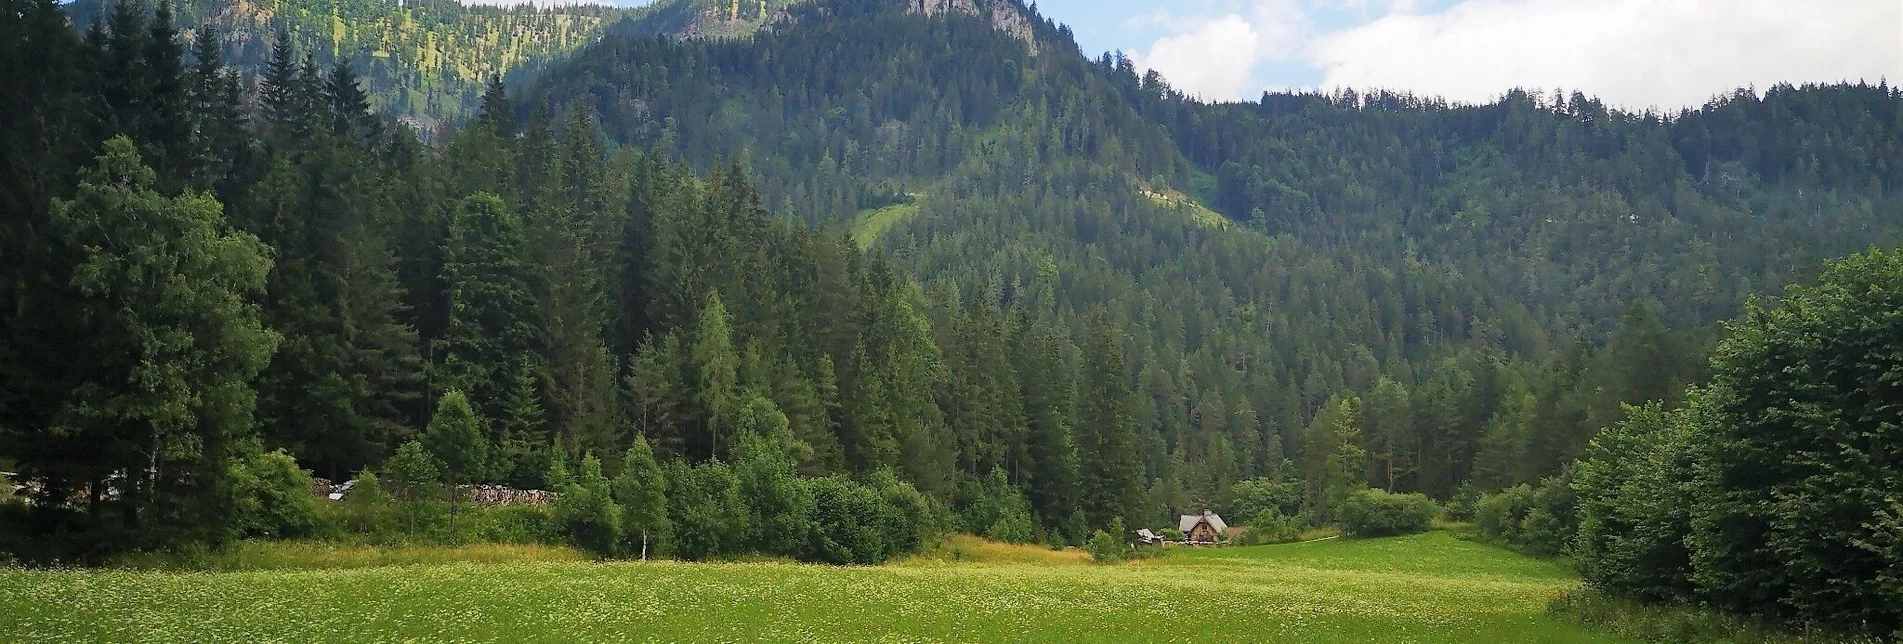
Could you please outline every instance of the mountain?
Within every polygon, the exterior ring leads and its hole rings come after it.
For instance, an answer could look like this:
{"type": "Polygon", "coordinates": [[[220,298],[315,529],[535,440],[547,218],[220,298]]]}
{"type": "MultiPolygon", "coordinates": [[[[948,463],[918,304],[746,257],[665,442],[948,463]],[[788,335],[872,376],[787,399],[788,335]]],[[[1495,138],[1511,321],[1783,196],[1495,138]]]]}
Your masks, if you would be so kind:
{"type": "MultiPolygon", "coordinates": [[[[1239,480],[1261,478],[1302,489],[1314,508],[1346,462],[1365,461],[1368,481],[1448,499],[1465,486],[1498,488],[1555,475],[1632,402],[1669,399],[1704,376],[1702,349],[1750,299],[1807,279],[1823,259],[1903,239],[1903,95],[1887,85],[1772,86],[1671,115],[1614,110],[1587,96],[1511,92],[1474,106],[1381,91],[1267,95],[1248,103],[1202,104],[1117,56],[1084,57],[1068,30],[1014,0],[816,0],[728,13],[717,30],[705,4],[670,3],[634,12],[618,27],[558,28],[595,10],[492,10],[382,5],[219,9],[237,24],[334,27],[308,48],[335,56],[386,32],[429,42],[451,15],[472,16],[484,47],[450,47],[490,75],[577,47],[514,88],[481,96],[480,117],[424,154],[406,134],[366,122],[368,105],[435,89],[363,92],[349,69],[321,75],[282,65],[251,93],[250,137],[232,137],[239,95],[219,73],[186,73],[169,31],[114,12],[126,27],[85,39],[44,24],[6,52],[24,61],[57,45],[71,53],[12,109],[34,124],[6,139],[25,162],[9,166],[0,199],[42,215],[111,134],[131,131],[166,189],[207,188],[284,260],[264,321],[295,339],[261,378],[270,442],[333,474],[375,463],[425,415],[413,394],[437,376],[468,382],[482,414],[513,419],[514,478],[533,482],[545,437],[573,452],[619,453],[640,396],[619,387],[630,378],[669,403],[653,431],[662,454],[687,460],[720,453],[723,413],[694,392],[729,368],[787,416],[806,474],[866,474],[889,466],[929,493],[968,508],[970,488],[1020,490],[1043,528],[1077,531],[1059,481],[1075,458],[1076,489],[1110,489],[1086,518],[1155,517],[1227,496],[1239,480]],[[509,335],[453,365],[430,356],[455,348],[446,261],[451,212],[489,216],[495,205],[460,201],[484,191],[527,220],[533,243],[480,251],[542,270],[512,276],[509,335]],[[522,20],[521,39],[504,41],[496,21],[522,20]],[[317,390],[334,420],[307,411],[317,390]],[[550,192],[600,184],[563,200],[550,192]],[[318,232],[349,228],[348,244],[318,232]]],[[[259,30],[232,29],[234,42],[262,44],[259,30]]]]}
{"type": "Polygon", "coordinates": [[[1481,468],[1512,482],[1551,474],[1634,396],[1665,394],[1698,376],[1697,337],[1752,298],[1805,278],[1825,258],[1900,239],[1903,100],[1887,85],[1774,86],[1761,96],[1744,90],[1680,114],[1622,112],[1589,97],[1510,92],[1493,104],[1465,105],[1398,93],[1272,94],[1241,104],[1200,104],[1114,56],[1086,59],[1065,29],[1011,0],[928,2],[836,0],[801,4],[748,40],[684,40],[616,34],[553,69],[525,91],[526,103],[594,113],[611,139],[708,168],[736,158],[757,178],[770,208],[813,225],[846,227],[919,277],[942,306],[933,322],[951,345],[961,309],[999,307],[1081,330],[1094,310],[1113,318],[1126,339],[1154,502],[1173,505],[1216,494],[1233,478],[1276,474],[1302,452],[1314,419],[1336,399],[1368,395],[1389,379],[1415,395],[1397,411],[1409,434],[1387,448],[1386,464],[1401,463],[1400,487],[1447,495],[1481,468]],[[1652,377],[1613,363],[1618,351],[1651,355],[1652,377]]]}
{"type": "MultiPolygon", "coordinates": [[[[475,109],[484,84],[495,77],[506,77],[562,57],[594,41],[625,12],[609,6],[581,4],[550,7],[467,5],[451,0],[408,2],[401,0],[180,0],[171,6],[183,40],[189,48],[204,24],[215,28],[226,60],[253,82],[264,71],[279,33],[289,33],[292,46],[326,68],[336,61],[350,62],[360,75],[376,109],[381,113],[415,119],[414,123],[428,132],[458,121],[475,109]]],[[[82,31],[110,9],[110,0],[78,0],[63,6],[82,31]]]]}
{"type": "Polygon", "coordinates": [[[788,8],[805,0],[660,0],[628,12],[627,21],[615,25],[614,30],[620,34],[640,36],[718,37],[748,36],[786,17],[788,8]]]}

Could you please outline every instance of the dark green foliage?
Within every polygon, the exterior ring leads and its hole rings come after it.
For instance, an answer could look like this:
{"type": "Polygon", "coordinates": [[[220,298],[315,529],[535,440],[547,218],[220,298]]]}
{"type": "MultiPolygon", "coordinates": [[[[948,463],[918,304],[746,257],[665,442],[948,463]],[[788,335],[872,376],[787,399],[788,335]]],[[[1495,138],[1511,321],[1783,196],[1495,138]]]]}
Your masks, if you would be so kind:
{"type": "Polygon", "coordinates": [[[1894,373],[1903,363],[1902,332],[1903,253],[1877,250],[1828,265],[1816,286],[1794,287],[1775,303],[1751,305],[1712,354],[1712,385],[1693,392],[1682,409],[1665,413],[1657,405],[1629,410],[1627,422],[1594,442],[1591,457],[1580,464],[1575,484],[1581,513],[1577,551],[1585,578],[1606,589],[1644,599],[1706,603],[1728,612],[1849,633],[1886,635],[1903,623],[1896,600],[1895,495],[1900,478],[1890,445],[1903,422],[1893,397],[1894,373]]]}
{"type": "Polygon", "coordinates": [[[1691,598],[1690,553],[1686,540],[1693,508],[1683,500],[1690,497],[1691,462],[1698,401],[1679,410],[1666,413],[1658,403],[1628,410],[1626,420],[1594,439],[1587,457],[1580,461],[1572,482],[1578,498],[1579,531],[1573,550],[1583,578],[1601,589],[1648,601],[1687,600],[1691,598]]]}
{"type": "Polygon", "coordinates": [[[1098,530],[1093,532],[1085,544],[1085,549],[1089,552],[1096,563],[1107,564],[1122,562],[1130,557],[1130,547],[1122,535],[1123,525],[1121,519],[1115,519],[1108,526],[1109,530],[1098,530]]]}
{"type": "Polygon", "coordinates": [[[1256,517],[1271,514],[1284,517],[1299,517],[1305,512],[1303,482],[1290,478],[1275,479],[1266,477],[1237,481],[1215,505],[1221,515],[1238,525],[1254,525],[1256,517]]]}
{"type": "Polygon", "coordinates": [[[885,560],[889,552],[884,532],[887,507],[876,491],[843,478],[829,477],[809,481],[815,505],[815,516],[811,558],[819,562],[837,564],[876,564],[885,560]]]}
{"type": "MultiPolygon", "coordinates": [[[[443,395],[422,438],[423,444],[428,453],[441,468],[443,481],[453,487],[468,484],[482,477],[489,462],[490,449],[482,430],[483,421],[472,408],[466,396],[461,391],[451,391],[443,395]]],[[[458,495],[452,492],[451,499],[458,495]]]]}
{"type": "Polygon", "coordinates": [[[1086,515],[1092,525],[1103,527],[1125,516],[1140,516],[1139,501],[1143,471],[1135,422],[1131,416],[1127,366],[1123,358],[1122,341],[1107,315],[1100,314],[1086,337],[1080,392],[1078,452],[1086,515]]]}
{"type": "Polygon", "coordinates": [[[1374,537],[1416,533],[1426,531],[1440,510],[1430,498],[1417,493],[1393,494],[1377,489],[1364,489],[1345,496],[1336,511],[1337,520],[1346,533],[1359,537],[1374,537]]]}
{"type": "Polygon", "coordinates": [[[1252,545],[1285,543],[1299,540],[1304,527],[1299,517],[1289,516],[1271,508],[1257,514],[1245,524],[1246,529],[1237,541],[1237,545],[1252,545]]]}
{"type": "Polygon", "coordinates": [[[1691,519],[1692,579],[1711,602],[1736,611],[1884,634],[1903,626],[1903,608],[1882,573],[1903,564],[1879,548],[1862,547],[1886,534],[1876,521],[1879,512],[1894,511],[1897,491],[1903,488],[1903,469],[1894,446],[1903,438],[1903,394],[1895,385],[1903,363],[1903,251],[1872,251],[1829,264],[1816,286],[1791,288],[1777,303],[1750,305],[1713,354],[1711,387],[1703,393],[1703,429],[1694,435],[1697,465],[1690,489],[1699,500],[1691,519]]]}
{"type": "Polygon", "coordinates": [[[610,486],[602,471],[600,461],[591,455],[583,458],[581,467],[572,481],[561,488],[561,496],[552,503],[550,510],[556,527],[576,547],[601,557],[615,556],[621,541],[623,526],[623,510],[611,496],[610,486]]]}
{"type": "Polygon", "coordinates": [[[703,560],[736,554],[746,545],[753,519],[741,493],[741,482],[733,467],[716,460],[692,466],[674,460],[665,467],[668,484],[668,518],[674,529],[673,549],[676,556],[689,560],[703,560]]]}
{"type": "Polygon", "coordinates": [[[524,222],[496,195],[481,193],[464,198],[450,224],[442,278],[448,293],[449,327],[434,349],[441,367],[438,387],[465,391],[485,417],[514,420],[510,427],[498,422],[492,430],[510,430],[510,436],[488,435],[494,441],[505,444],[525,439],[522,434],[539,428],[521,425],[537,419],[520,417],[537,402],[533,394],[524,396],[519,389],[534,386],[532,344],[536,332],[530,317],[535,309],[525,248],[524,222]]]}
{"type": "Polygon", "coordinates": [[[735,425],[734,468],[751,517],[746,543],[750,550],[767,554],[798,557],[806,552],[814,528],[815,501],[812,493],[797,473],[791,448],[792,440],[785,416],[768,400],[756,396],[738,411],[735,425]]]}
{"type": "Polygon", "coordinates": [[[1473,504],[1472,519],[1488,540],[1542,556],[1555,556],[1572,551],[1578,514],[1573,486],[1569,475],[1545,480],[1537,486],[1522,484],[1494,493],[1480,495],[1473,504]]]}
{"type": "Polygon", "coordinates": [[[30,281],[17,297],[59,318],[58,326],[39,329],[67,352],[54,363],[19,372],[28,365],[10,364],[8,381],[26,377],[42,397],[30,403],[44,412],[44,425],[6,425],[7,453],[23,475],[39,483],[35,504],[50,512],[78,504],[88,508],[88,521],[114,521],[140,532],[133,539],[156,546],[221,539],[232,513],[229,460],[242,455],[241,442],[251,429],[255,395],[249,386],[274,350],[278,337],[261,325],[255,299],[271,266],[268,251],[252,236],[228,229],[217,202],[199,194],[170,199],[154,191],[155,173],[143,165],[131,140],[118,136],[108,142],[96,165],[83,172],[72,200],[54,200],[42,241],[56,262],[39,268],[50,279],[30,281]],[[117,495],[106,495],[106,480],[121,475],[117,495]]]}
{"type": "Polygon", "coordinates": [[[230,464],[231,489],[234,499],[229,525],[235,536],[242,538],[294,538],[311,536],[317,528],[317,497],[313,495],[310,473],[299,467],[290,455],[282,451],[250,453],[230,464]]]}

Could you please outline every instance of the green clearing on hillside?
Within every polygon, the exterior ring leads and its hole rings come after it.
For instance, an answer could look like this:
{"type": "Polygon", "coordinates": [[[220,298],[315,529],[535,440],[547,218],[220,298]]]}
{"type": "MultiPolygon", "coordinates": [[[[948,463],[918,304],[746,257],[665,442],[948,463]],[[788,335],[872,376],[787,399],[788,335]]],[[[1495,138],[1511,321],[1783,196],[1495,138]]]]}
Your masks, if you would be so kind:
{"type": "Polygon", "coordinates": [[[1166,558],[1119,566],[916,562],[877,568],[843,568],[772,563],[538,563],[426,565],[358,569],[222,573],[91,571],[0,571],[0,633],[25,641],[350,641],[385,640],[585,641],[1018,641],[1573,642],[1611,641],[1543,616],[1549,598],[1575,582],[1563,565],[1435,534],[1367,541],[1339,539],[1307,544],[1171,552],[1166,558]]]}
{"type": "Polygon", "coordinates": [[[855,221],[853,227],[853,238],[861,248],[870,248],[884,232],[896,224],[916,215],[920,209],[919,203],[915,200],[907,203],[896,204],[873,210],[861,212],[855,221]]]}

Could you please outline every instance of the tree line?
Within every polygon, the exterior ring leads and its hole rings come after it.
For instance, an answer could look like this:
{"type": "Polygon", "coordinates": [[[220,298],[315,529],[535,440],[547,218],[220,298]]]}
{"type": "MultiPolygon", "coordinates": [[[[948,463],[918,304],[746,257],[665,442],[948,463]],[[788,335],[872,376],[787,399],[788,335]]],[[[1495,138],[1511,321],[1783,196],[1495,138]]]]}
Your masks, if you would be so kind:
{"type": "Polygon", "coordinates": [[[585,110],[556,119],[543,107],[521,120],[501,84],[492,82],[479,117],[435,150],[371,107],[349,63],[321,67],[281,38],[259,82],[248,88],[207,41],[187,56],[163,4],[152,19],[130,3],[79,35],[52,4],[35,0],[10,4],[6,57],[41,62],[7,98],[23,126],[8,130],[7,219],[5,392],[0,458],[34,490],[13,532],[63,558],[277,534],[260,518],[259,481],[287,481],[273,450],[331,480],[379,472],[390,490],[440,486],[454,504],[458,485],[490,483],[565,491],[563,503],[593,503],[595,524],[576,523],[571,537],[613,523],[685,558],[759,551],[837,561],[872,562],[916,547],[939,527],[1011,525],[1034,538],[1081,541],[1086,530],[1136,512],[1125,372],[1118,332],[1105,322],[1076,343],[1064,330],[1001,310],[972,311],[964,335],[990,360],[1011,356],[1048,374],[1025,392],[978,375],[936,338],[924,293],[879,253],[864,254],[845,232],[789,226],[770,216],[738,167],[699,175],[661,155],[606,144],[585,110]],[[1061,520],[1035,521],[1021,487],[985,484],[1011,468],[1049,477],[1041,511],[1064,508],[1061,520]],[[982,414],[1036,414],[1036,435],[995,435],[982,414]],[[880,541],[849,536],[884,525],[880,541]],[[1036,407],[996,407],[1024,397],[1036,407]]]}

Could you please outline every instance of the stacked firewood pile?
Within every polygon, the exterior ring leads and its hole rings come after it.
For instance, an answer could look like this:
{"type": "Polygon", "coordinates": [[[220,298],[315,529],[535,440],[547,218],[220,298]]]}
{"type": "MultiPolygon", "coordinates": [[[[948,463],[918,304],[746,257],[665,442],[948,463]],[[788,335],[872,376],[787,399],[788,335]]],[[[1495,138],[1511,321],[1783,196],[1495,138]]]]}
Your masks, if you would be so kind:
{"type": "MultiPolygon", "coordinates": [[[[556,493],[542,490],[524,490],[494,485],[458,486],[468,500],[476,504],[485,506],[532,505],[547,505],[560,495],[556,493]]],[[[354,482],[337,483],[320,477],[312,477],[312,492],[315,496],[332,500],[340,500],[348,493],[354,482]]]]}
{"type": "Polygon", "coordinates": [[[486,506],[525,505],[545,505],[553,500],[557,495],[551,492],[542,490],[520,490],[501,486],[483,485],[465,486],[473,503],[486,506]]]}

